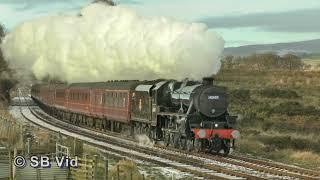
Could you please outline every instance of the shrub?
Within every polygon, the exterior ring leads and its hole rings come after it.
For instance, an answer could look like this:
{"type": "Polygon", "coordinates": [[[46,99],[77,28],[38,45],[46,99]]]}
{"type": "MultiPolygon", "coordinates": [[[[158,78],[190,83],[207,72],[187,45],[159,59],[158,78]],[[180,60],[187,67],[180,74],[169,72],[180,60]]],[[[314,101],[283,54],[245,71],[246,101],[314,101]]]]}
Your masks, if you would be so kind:
{"type": "Polygon", "coordinates": [[[130,179],[130,178],[132,174],[132,179],[143,179],[143,178],[137,166],[133,161],[125,160],[121,160],[110,170],[109,175],[109,179],[114,179],[118,178],[118,179],[122,179],[127,180],[125,179],[130,179]],[[119,167],[119,178],[118,176],[118,168],[116,167],[119,167]]]}
{"type": "Polygon", "coordinates": [[[285,90],[274,88],[267,88],[265,89],[260,91],[260,95],[264,97],[273,98],[298,98],[300,97],[295,91],[291,90],[285,90]]]}
{"type": "Polygon", "coordinates": [[[229,91],[228,95],[230,96],[228,97],[230,102],[238,103],[242,104],[251,100],[250,90],[242,89],[237,89],[229,91]]]}
{"type": "Polygon", "coordinates": [[[258,137],[258,139],[270,148],[286,149],[305,150],[309,150],[311,149],[315,151],[315,152],[319,151],[318,144],[318,142],[311,139],[301,138],[296,137],[292,137],[288,135],[284,135],[286,136],[262,136],[258,137]]]}
{"type": "Polygon", "coordinates": [[[320,111],[318,110],[313,106],[306,106],[306,107],[301,104],[301,103],[293,101],[289,101],[289,102],[280,103],[279,105],[273,107],[271,111],[274,113],[276,113],[285,114],[289,116],[302,115],[320,115],[320,111]]]}
{"type": "Polygon", "coordinates": [[[266,122],[262,124],[262,129],[265,131],[267,131],[271,129],[274,125],[274,123],[272,122],[266,122]]]}

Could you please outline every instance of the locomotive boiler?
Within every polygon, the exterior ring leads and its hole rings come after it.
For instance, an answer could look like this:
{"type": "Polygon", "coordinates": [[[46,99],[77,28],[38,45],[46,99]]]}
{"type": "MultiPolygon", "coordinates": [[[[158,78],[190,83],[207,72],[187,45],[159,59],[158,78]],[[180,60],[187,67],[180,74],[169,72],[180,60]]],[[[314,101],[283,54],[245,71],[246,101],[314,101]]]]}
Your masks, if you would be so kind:
{"type": "Polygon", "coordinates": [[[189,150],[204,151],[227,154],[234,145],[235,139],[239,138],[240,134],[236,129],[236,117],[229,115],[225,88],[213,85],[213,78],[204,78],[202,82],[185,80],[184,81],[168,80],[140,81],[114,81],[91,83],[53,84],[38,84],[33,86],[31,93],[32,97],[45,111],[58,118],[73,124],[98,129],[104,131],[109,131],[120,132],[129,136],[134,136],[138,134],[146,134],[156,142],[162,142],[167,146],[189,150]]]}

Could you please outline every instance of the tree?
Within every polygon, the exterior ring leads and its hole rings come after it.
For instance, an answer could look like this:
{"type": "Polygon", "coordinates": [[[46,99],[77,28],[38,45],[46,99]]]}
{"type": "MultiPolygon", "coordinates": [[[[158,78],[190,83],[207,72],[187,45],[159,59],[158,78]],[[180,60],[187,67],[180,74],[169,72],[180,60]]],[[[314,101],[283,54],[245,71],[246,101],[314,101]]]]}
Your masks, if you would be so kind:
{"type": "Polygon", "coordinates": [[[111,6],[115,6],[115,3],[111,0],[94,0],[93,3],[102,2],[107,4],[111,6]]]}
{"type": "Polygon", "coordinates": [[[231,55],[224,57],[221,61],[221,68],[224,69],[232,69],[233,67],[233,58],[235,58],[231,55]]]}
{"type": "Polygon", "coordinates": [[[3,39],[5,35],[5,28],[0,22],[0,44],[1,44],[3,39]]]}
{"type": "Polygon", "coordinates": [[[297,69],[301,69],[303,67],[303,63],[300,57],[297,56],[292,54],[287,54],[282,57],[282,65],[286,68],[292,70],[297,69]]]}
{"type": "MultiPolygon", "coordinates": [[[[8,67],[8,63],[5,60],[1,48],[0,51],[0,103],[1,101],[5,101],[9,102],[10,100],[10,91],[14,86],[17,82],[13,77],[12,70],[8,67]]],[[[1,44],[5,36],[6,32],[5,28],[0,22],[0,44],[1,44]]]]}
{"type": "MultiPolygon", "coordinates": [[[[5,60],[4,59],[1,49],[0,50],[0,76],[1,74],[1,73],[8,69],[8,66],[5,60]]],[[[3,39],[5,35],[5,30],[4,26],[0,23],[0,44],[1,44],[3,39]]]]}

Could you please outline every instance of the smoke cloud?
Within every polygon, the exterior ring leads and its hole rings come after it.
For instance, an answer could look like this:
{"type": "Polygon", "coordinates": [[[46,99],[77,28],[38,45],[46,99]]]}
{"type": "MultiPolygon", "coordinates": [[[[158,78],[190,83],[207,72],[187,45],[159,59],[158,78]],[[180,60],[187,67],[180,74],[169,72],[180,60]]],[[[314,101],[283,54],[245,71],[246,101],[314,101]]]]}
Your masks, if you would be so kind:
{"type": "Polygon", "coordinates": [[[184,23],[162,17],[143,17],[131,10],[120,6],[110,6],[98,3],[94,3],[83,9],[80,15],[69,16],[58,16],[46,17],[26,22],[16,28],[6,36],[1,46],[5,57],[11,67],[18,69],[26,69],[40,79],[48,76],[70,82],[118,80],[169,78],[180,79],[187,78],[198,79],[216,73],[220,67],[220,56],[224,46],[224,40],[214,32],[208,31],[206,24],[196,23],[184,23]]]}

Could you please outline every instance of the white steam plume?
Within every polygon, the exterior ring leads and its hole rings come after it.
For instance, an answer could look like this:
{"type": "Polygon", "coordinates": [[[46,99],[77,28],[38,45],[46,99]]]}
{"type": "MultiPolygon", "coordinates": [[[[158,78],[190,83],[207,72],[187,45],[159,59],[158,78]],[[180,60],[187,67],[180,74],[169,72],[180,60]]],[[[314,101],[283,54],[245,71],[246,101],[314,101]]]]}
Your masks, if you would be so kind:
{"type": "Polygon", "coordinates": [[[167,78],[182,79],[187,77],[197,79],[216,73],[220,67],[219,57],[223,49],[224,43],[223,39],[215,33],[208,31],[206,24],[194,23],[183,23],[165,18],[152,18],[142,17],[135,12],[126,8],[117,6],[109,6],[102,4],[96,3],[90,5],[82,10],[80,16],[59,16],[47,17],[23,23],[6,36],[2,46],[5,58],[13,68],[26,68],[35,74],[38,79],[48,76],[58,78],[69,82],[119,80],[124,79],[146,79],[167,78]]]}

